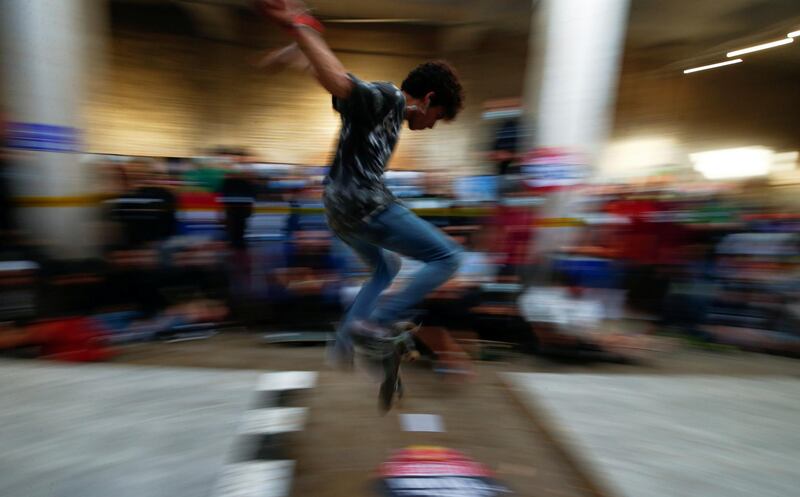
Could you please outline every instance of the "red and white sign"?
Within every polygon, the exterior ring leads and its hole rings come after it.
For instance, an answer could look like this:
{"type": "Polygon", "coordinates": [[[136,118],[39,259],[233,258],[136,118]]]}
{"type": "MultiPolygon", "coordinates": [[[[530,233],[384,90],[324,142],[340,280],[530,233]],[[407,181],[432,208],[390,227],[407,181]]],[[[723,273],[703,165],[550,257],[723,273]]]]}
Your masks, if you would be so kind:
{"type": "Polygon", "coordinates": [[[492,497],[510,493],[507,489],[495,482],[489,469],[455,450],[436,447],[411,447],[398,452],[379,468],[381,494],[387,497],[492,497]]]}

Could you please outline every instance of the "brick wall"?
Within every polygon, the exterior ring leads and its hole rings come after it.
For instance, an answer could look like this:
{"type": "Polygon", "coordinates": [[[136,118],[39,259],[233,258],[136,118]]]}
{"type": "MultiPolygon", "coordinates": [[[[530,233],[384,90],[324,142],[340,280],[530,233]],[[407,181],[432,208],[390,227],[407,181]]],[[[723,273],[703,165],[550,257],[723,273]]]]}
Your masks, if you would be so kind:
{"type": "Polygon", "coordinates": [[[663,71],[663,62],[649,60],[645,54],[629,50],[623,64],[616,103],[614,137],[619,138],[660,136],[672,136],[691,150],[698,150],[741,146],[762,145],[781,150],[796,150],[800,145],[800,138],[793,123],[795,113],[787,110],[800,108],[800,74],[782,66],[772,67],[757,60],[723,69],[684,75],[679,68],[663,71]]]}
{"type": "MultiPolygon", "coordinates": [[[[335,145],[339,123],[328,96],[311,77],[286,71],[275,74],[260,73],[248,63],[256,51],[251,47],[196,37],[116,28],[107,45],[106,68],[97,74],[86,107],[88,149],[92,152],[160,156],[192,156],[218,145],[245,146],[266,161],[305,164],[326,164],[335,145]]],[[[398,169],[429,169],[458,168],[462,173],[481,168],[481,149],[490,131],[480,119],[480,105],[487,98],[518,96],[522,87],[526,41],[522,38],[488,40],[476,50],[448,56],[461,72],[468,95],[468,106],[456,122],[439,124],[435,130],[424,132],[404,132],[391,166],[398,169]]],[[[366,80],[389,80],[399,85],[409,70],[424,60],[441,56],[436,49],[438,33],[432,29],[400,28],[331,27],[327,39],[349,71],[366,80]]],[[[255,45],[275,48],[285,41],[268,32],[255,45]]]]}

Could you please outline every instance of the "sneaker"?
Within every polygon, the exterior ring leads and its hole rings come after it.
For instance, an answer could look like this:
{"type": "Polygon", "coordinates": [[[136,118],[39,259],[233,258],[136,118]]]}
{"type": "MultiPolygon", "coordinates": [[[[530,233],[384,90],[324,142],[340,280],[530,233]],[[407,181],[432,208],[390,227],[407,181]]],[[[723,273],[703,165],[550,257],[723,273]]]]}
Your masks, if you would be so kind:
{"type": "Polygon", "coordinates": [[[395,333],[394,338],[394,342],[399,345],[401,357],[404,362],[414,362],[421,356],[417,349],[412,335],[421,328],[421,324],[408,321],[401,321],[393,324],[391,329],[395,333]]]}
{"type": "Polygon", "coordinates": [[[358,349],[367,355],[376,359],[381,359],[394,353],[395,342],[393,341],[394,333],[388,329],[369,321],[356,321],[351,326],[349,331],[354,343],[358,349]]]}
{"type": "Polygon", "coordinates": [[[397,334],[411,334],[415,333],[420,329],[422,325],[411,321],[398,321],[391,326],[391,330],[397,334]]]}

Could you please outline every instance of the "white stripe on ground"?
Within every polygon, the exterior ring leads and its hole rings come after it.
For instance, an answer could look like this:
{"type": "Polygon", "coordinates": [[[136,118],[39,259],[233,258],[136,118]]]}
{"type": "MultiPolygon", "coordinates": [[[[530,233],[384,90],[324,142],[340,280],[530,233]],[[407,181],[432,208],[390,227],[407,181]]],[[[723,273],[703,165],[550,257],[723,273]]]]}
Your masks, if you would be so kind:
{"type": "Polygon", "coordinates": [[[277,461],[255,461],[230,464],[224,467],[223,471],[212,497],[283,497],[289,494],[295,462],[290,460],[279,460],[277,461]]]}
{"type": "Polygon", "coordinates": [[[429,414],[401,414],[400,419],[401,425],[403,430],[409,432],[445,432],[443,421],[441,416],[429,414]]]}
{"type": "Polygon", "coordinates": [[[295,371],[277,372],[265,373],[260,376],[257,391],[269,391],[299,389],[309,389],[316,385],[317,377],[317,372],[295,371]]]}
{"type": "MultiPolygon", "coordinates": [[[[211,497],[285,497],[289,495],[296,461],[286,460],[262,461],[247,461],[229,464],[224,467],[211,497]]],[[[307,409],[298,407],[271,407],[246,411],[238,429],[238,435],[264,435],[299,431],[303,430],[307,417],[307,409]]],[[[255,391],[260,392],[278,392],[288,390],[309,389],[316,385],[317,372],[292,371],[264,373],[260,375],[255,391]]]]}
{"type": "Polygon", "coordinates": [[[277,407],[271,408],[254,409],[245,412],[242,422],[238,430],[240,434],[272,434],[299,431],[303,429],[307,415],[307,409],[298,407],[277,407]]]}

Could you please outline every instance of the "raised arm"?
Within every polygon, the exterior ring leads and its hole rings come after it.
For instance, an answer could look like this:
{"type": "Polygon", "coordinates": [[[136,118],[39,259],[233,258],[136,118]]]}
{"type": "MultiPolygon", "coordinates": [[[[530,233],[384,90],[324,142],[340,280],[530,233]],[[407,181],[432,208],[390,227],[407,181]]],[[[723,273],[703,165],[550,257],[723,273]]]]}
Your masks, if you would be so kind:
{"type": "Polygon", "coordinates": [[[319,82],[329,93],[341,99],[347,99],[352,91],[353,83],[342,64],[328,46],[321,34],[321,25],[307,13],[304,5],[296,0],[259,0],[258,4],[261,11],[264,15],[288,31],[295,38],[296,45],[306,58],[319,82]]]}

